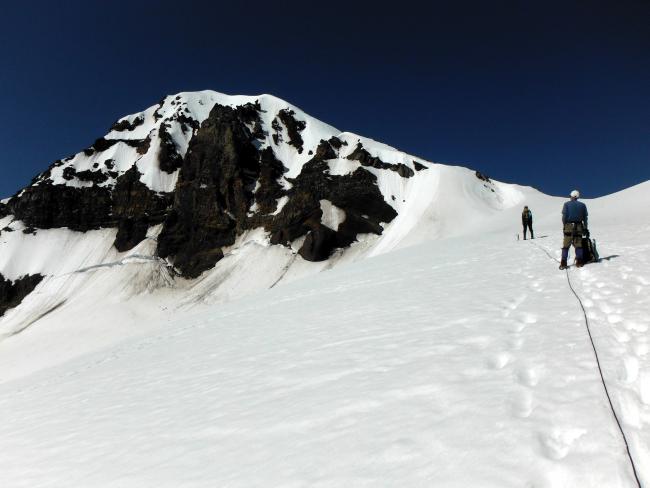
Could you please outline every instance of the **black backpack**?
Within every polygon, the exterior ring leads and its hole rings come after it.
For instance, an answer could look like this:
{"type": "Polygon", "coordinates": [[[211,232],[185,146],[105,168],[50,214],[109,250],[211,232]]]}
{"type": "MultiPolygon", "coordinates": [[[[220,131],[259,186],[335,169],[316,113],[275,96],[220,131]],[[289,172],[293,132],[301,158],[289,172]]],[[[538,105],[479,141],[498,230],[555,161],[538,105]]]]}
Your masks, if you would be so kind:
{"type": "Polygon", "coordinates": [[[596,241],[589,238],[591,237],[587,233],[587,236],[583,236],[582,239],[583,259],[584,263],[598,262],[599,258],[598,252],[596,246],[596,241]]]}

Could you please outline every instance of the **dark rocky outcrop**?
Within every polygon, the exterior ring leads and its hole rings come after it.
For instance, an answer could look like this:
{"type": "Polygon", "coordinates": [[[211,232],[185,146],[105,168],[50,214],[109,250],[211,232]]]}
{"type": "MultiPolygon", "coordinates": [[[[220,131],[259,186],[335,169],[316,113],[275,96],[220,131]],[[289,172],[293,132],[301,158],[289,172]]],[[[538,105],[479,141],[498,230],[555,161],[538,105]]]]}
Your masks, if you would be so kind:
{"type": "Polygon", "coordinates": [[[421,171],[426,169],[428,168],[424,165],[416,161],[413,161],[414,167],[416,171],[421,171]]]}
{"type": "Polygon", "coordinates": [[[304,142],[300,133],[306,128],[306,124],[304,121],[300,121],[295,118],[295,111],[288,109],[283,109],[278,112],[277,116],[287,129],[289,140],[288,144],[293,146],[297,149],[298,153],[302,153],[304,142]]]}
{"type": "Polygon", "coordinates": [[[160,146],[158,156],[159,166],[161,170],[170,174],[175,172],[182,166],[183,160],[178,148],[173,140],[169,131],[169,127],[167,123],[162,123],[159,130],[159,134],[160,146]]]}
{"type": "Polygon", "coordinates": [[[18,306],[27,295],[32,292],[37,285],[42,281],[43,276],[39,274],[31,275],[26,275],[12,282],[0,274],[0,317],[2,317],[7,310],[18,306]]]}
{"type": "MultiPolygon", "coordinates": [[[[278,180],[287,170],[275,156],[270,146],[259,152],[255,144],[256,134],[254,129],[259,119],[259,106],[251,104],[235,108],[216,105],[190,142],[187,154],[182,164],[173,204],[158,240],[158,255],[172,258],[175,266],[185,277],[195,277],[214,266],[223,256],[222,247],[234,244],[237,235],[245,230],[263,225],[270,234],[272,243],[286,245],[305,235],[305,240],[299,252],[304,259],[315,261],[327,259],[336,248],[350,245],[362,231],[382,234],[381,222],[390,222],[398,214],[385,202],[377,186],[375,176],[361,168],[349,175],[331,176],[326,161],[336,157],[336,148],[343,146],[340,140],[321,141],[313,157],[303,168],[299,177],[290,180],[291,190],[285,190],[278,180]],[[321,200],[328,200],[345,212],[347,219],[336,229],[330,229],[322,224],[321,200]],[[270,215],[277,209],[277,200],[285,195],[289,200],[276,215],[270,215]],[[248,214],[253,200],[258,204],[256,214],[248,214]],[[257,182],[257,191],[252,195],[257,182]]],[[[295,130],[304,128],[299,123],[295,130]]]]}
{"type": "Polygon", "coordinates": [[[118,251],[123,252],[131,249],[145,238],[149,227],[163,222],[171,205],[173,198],[171,194],[155,193],[140,181],[141,174],[135,165],[118,178],[112,194],[112,217],[117,223],[118,230],[114,244],[118,251]]]}
{"type": "Polygon", "coordinates": [[[237,234],[246,228],[247,214],[253,199],[255,183],[260,174],[259,154],[253,142],[254,137],[247,126],[251,116],[251,108],[247,106],[233,108],[216,104],[190,142],[175,191],[173,207],[158,238],[158,253],[162,258],[173,256],[174,265],[187,277],[196,277],[211,267],[224,256],[221,247],[233,244],[237,234]]]}
{"type": "Polygon", "coordinates": [[[118,139],[107,139],[103,137],[99,137],[93,144],[92,147],[96,152],[102,152],[108,149],[122,140],[118,139]]]}
{"type": "Polygon", "coordinates": [[[373,167],[378,169],[391,170],[397,172],[401,177],[408,178],[414,176],[414,171],[410,168],[402,163],[394,164],[387,163],[383,161],[378,157],[373,157],[363,146],[361,142],[359,142],[353,152],[348,155],[346,159],[359,161],[363,165],[373,167]]]}
{"type": "MultiPolygon", "coordinates": [[[[96,184],[103,183],[107,181],[109,177],[104,172],[98,171],[84,170],[86,171],[76,172],[76,176],[79,180],[89,182],[96,184]]],[[[72,168],[66,168],[67,170],[72,168]]]]}
{"type": "Polygon", "coordinates": [[[178,121],[181,126],[181,129],[185,132],[198,129],[200,125],[198,121],[188,116],[184,113],[176,113],[171,119],[178,121]]]}
{"type": "Polygon", "coordinates": [[[126,119],[120,121],[116,121],[111,127],[110,130],[119,132],[128,131],[133,131],[137,127],[144,123],[144,115],[139,115],[131,122],[126,119]]]}
{"type": "Polygon", "coordinates": [[[490,178],[487,176],[478,171],[476,171],[475,174],[476,177],[481,180],[487,182],[491,182],[490,178]]]}
{"type": "Polygon", "coordinates": [[[307,235],[303,244],[299,250],[299,254],[305,259],[309,261],[323,261],[329,258],[332,252],[337,246],[337,235],[335,231],[323,225],[316,224],[307,235]]]}
{"type": "Polygon", "coordinates": [[[272,221],[266,224],[266,229],[271,233],[271,244],[286,244],[302,236],[306,238],[299,252],[304,259],[315,261],[327,259],[336,248],[344,247],[354,242],[359,233],[370,233],[381,234],[383,229],[380,223],[392,221],[397,215],[396,211],[384,201],[383,197],[377,186],[377,180],[375,176],[363,168],[358,168],[354,173],[341,176],[329,175],[327,164],[316,157],[306,163],[298,178],[289,180],[293,186],[288,193],[289,201],[272,221]],[[321,223],[322,211],[320,207],[320,200],[327,200],[345,212],[346,218],[337,229],[329,229],[321,223]]]}
{"type": "Polygon", "coordinates": [[[282,163],[275,156],[271,147],[267,147],[260,153],[260,171],[258,181],[259,187],[255,193],[255,201],[257,204],[258,213],[264,215],[269,214],[275,211],[277,207],[277,200],[283,196],[285,192],[279,180],[287,170],[282,163]]]}
{"type": "MultiPolygon", "coordinates": [[[[6,211],[25,223],[30,232],[37,228],[43,229],[67,227],[72,230],[84,232],[105,227],[118,227],[118,235],[115,244],[119,251],[128,250],[143,239],[149,226],[163,221],[171,201],[171,195],[155,193],[139,181],[140,175],[135,165],[130,170],[118,177],[114,188],[92,186],[79,188],[62,185],[55,185],[48,181],[44,181],[35,186],[27,187],[19,197],[11,199],[6,206],[6,211]]],[[[94,178],[101,172],[86,171],[74,174],[83,178],[87,172],[94,178]]]]}
{"type": "Polygon", "coordinates": [[[76,176],[76,171],[74,167],[70,166],[63,169],[62,176],[64,180],[68,181],[73,180],[76,176]]]}
{"type": "Polygon", "coordinates": [[[150,137],[142,139],[107,139],[103,137],[96,140],[91,147],[87,148],[83,151],[86,156],[90,156],[97,152],[101,152],[105,151],[114,145],[119,143],[123,143],[135,148],[139,154],[145,154],[148,150],[150,146],[150,137]]]}
{"type": "Polygon", "coordinates": [[[282,132],[282,127],[279,120],[275,117],[272,121],[271,126],[274,132],[272,136],[275,145],[277,145],[281,142],[283,141],[283,140],[281,132],[282,132]]]}
{"type": "Polygon", "coordinates": [[[333,159],[337,157],[337,155],[334,149],[329,141],[321,140],[317,148],[313,159],[324,160],[333,159]]]}
{"type": "MultiPolygon", "coordinates": [[[[223,256],[222,248],[233,244],[240,232],[263,225],[270,234],[272,243],[287,245],[303,235],[305,240],[299,252],[306,260],[325,260],[336,248],[350,245],[360,232],[382,233],[381,222],[390,222],[397,214],[384,200],[376,184],[376,176],[361,168],[349,175],[330,176],[325,160],[337,157],[330,141],[321,141],[312,160],[306,164],[298,177],[290,180],[291,190],[285,190],[278,180],[287,170],[269,147],[259,152],[254,142],[259,106],[249,105],[235,108],[216,105],[190,142],[186,157],[182,163],[173,203],[158,239],[158,256],[173,259],[175,267],[185,276],[192,278],[213,267],[223,256]],[[323,226],[320,200],[328,200],[346,213],[346,219],[336,230],[323,226]],[[286,205],[274,216],[278,198],[288,197],[286,205]],[[254,200],[258,210],[252,215],[250,209],[254,200]]],[[[341,147],[340,140],[333,143],[341,147]]]]}
{"type": "Polygon", "coordinates": [[[151,142],[150,135],[144,139],[126,140],[121,140],[132,147],[135,147],[138,154],[143,155],[147,153],[150,147],[151,142]]]}
{"type": "Polygon", "coordinates": [[[162,118],[162,114],[160,112],[164,104],[167,97],[163,97],[158,103],[153,115],[154,120],[157,121],[162,118]]]}
{"type": "Polygon", "coordinates": [[[347,142],[341,141],[338,137],[334,136],[332,136],[328,141],[329,143],[334,149],[339,150],[343,145],[347,146],[347,142]]]}
{"type": "Polygon", "coordinates": [[[262,109],[260,102],[257,100],[253,103],[248,103],[237,107],[237,112],[240,119],[244,122],[251,132],[252,137],[255,139],[263,139],[266,135],[262,128],[262,122],[260,118],[260,113],[262,109]]]}
{"type": "Polygon", "coordinates": [[[54,185],[49,181],[44,181],[35,186],[28,186],[18,198],[13,198],[8,204],[8,211],[18,219],[24,221],[27,226],[44,229],[66,227],[78,231],[84,231],[100,228],[111,220],[111,206],[112,200],[110,190],[104,187],[96,187],[78,188],[62,185],[54,185]]]}

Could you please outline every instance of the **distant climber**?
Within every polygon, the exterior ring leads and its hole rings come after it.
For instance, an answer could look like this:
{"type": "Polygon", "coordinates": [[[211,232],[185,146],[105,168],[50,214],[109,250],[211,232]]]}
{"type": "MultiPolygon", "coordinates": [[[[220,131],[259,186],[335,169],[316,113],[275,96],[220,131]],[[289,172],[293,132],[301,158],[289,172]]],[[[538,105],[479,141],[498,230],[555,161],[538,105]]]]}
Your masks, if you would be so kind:
{"type": "Polygon", "coordinates": [[[569,249],[572,243],[576,254],[576,266],[581,268],[584,264],[582,242],[583,233],[588,235],[587,221],[588,219],[588,213],[586,205],[578,200],[580,194],[577,190],[573,190],[570,195],[571,200],[564,203],[562,211],[562,218],[564,238],[563,241],[561,263],[559,269],[566,269],[569,249]]]}
{"type": "Polygon", "coordinates": [[[534,235],[533,231],[532,222],[533,220],[532,213],[528,207],[524,206],[522,213],[523,237],[524,241],[526,238],[527,230],[530,230],[531,239],[534,239],[534,235]]]}

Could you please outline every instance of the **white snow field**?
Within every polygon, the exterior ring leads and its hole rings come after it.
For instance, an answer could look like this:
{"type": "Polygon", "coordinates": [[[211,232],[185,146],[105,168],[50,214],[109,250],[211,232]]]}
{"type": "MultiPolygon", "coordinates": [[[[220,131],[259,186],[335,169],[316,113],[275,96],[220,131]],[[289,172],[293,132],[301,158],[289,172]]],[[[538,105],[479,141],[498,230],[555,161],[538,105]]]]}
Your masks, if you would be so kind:
{"type": "MultiPolygon", "coordinates": [[[[130,268],[140,293],[148,287],[135,270],[156,265],[144,257],[96,268],[81,286],[74,281],[88,272],[61,277],[61,287],[73,287],[78,300],[49,314],[65,313],[66,323],[49,322],[28,328],[0,342],[0,487],[627,487],[637,486],[625,445],[605,395],[580,305],[569,289],[566,273],[557,269],[561,236],[560,212],[563,199],[545,196],[531,189],[494,183],[512,200],[497,207],[478,203],[474,174],[459,168],[439,167],[449,177],[438,191],[421,191],[410,213],[401,213],[380,239],[354,245],[333,269],[313,275],[328,264],[302,263],[311,269],[268,289],[277,279],[268,252],[285,266],[283,249],[250,244],[239,251],[259,264],[256,285],[218,303],[166,310],[166,290],[134,295],[132,288],[115,291],[112,277],[130,268]],[[517,241],[522,205],[532,207],[537,240],[517,241]],[[111,298],[94,310],[87,305],[111,289],[111,298]]],[[[611,196],[586,201],[602,261],[567,273],[585,308],[606,382],[642,486],[650,486],[650,197],[650,181],[611,196]]],[[[236,272],[238,256],[232,255],[233,266],[216,266],[225,274],[236,272]]],[[[52,230],[52,239],[63,239],[77,253],[79,245],[52,230]]],[[[252,280],[250,269],[238,280],[252,280]]]]}

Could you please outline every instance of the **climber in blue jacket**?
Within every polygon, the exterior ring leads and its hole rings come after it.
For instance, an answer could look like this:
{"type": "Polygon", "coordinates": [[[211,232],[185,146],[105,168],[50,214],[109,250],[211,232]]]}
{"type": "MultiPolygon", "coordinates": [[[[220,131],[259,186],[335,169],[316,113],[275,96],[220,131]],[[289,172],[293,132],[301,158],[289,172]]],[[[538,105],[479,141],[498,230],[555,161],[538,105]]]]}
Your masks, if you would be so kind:
{"type": "Polygon", "coordinates": [[[580,267],[584,266],[582,243],[583,234],[588,234],[588,213],[586,205],[582,202],[578,201],[580,194],[578,190],[573,190],[570,195],[570,201],[565,202],[563,206],[562,213],[563,232],[564,236],[562,250],[561,264],[559,269],[566,269],[569,249],[572,243],[576,254],[576,266],[580,267]]]}

